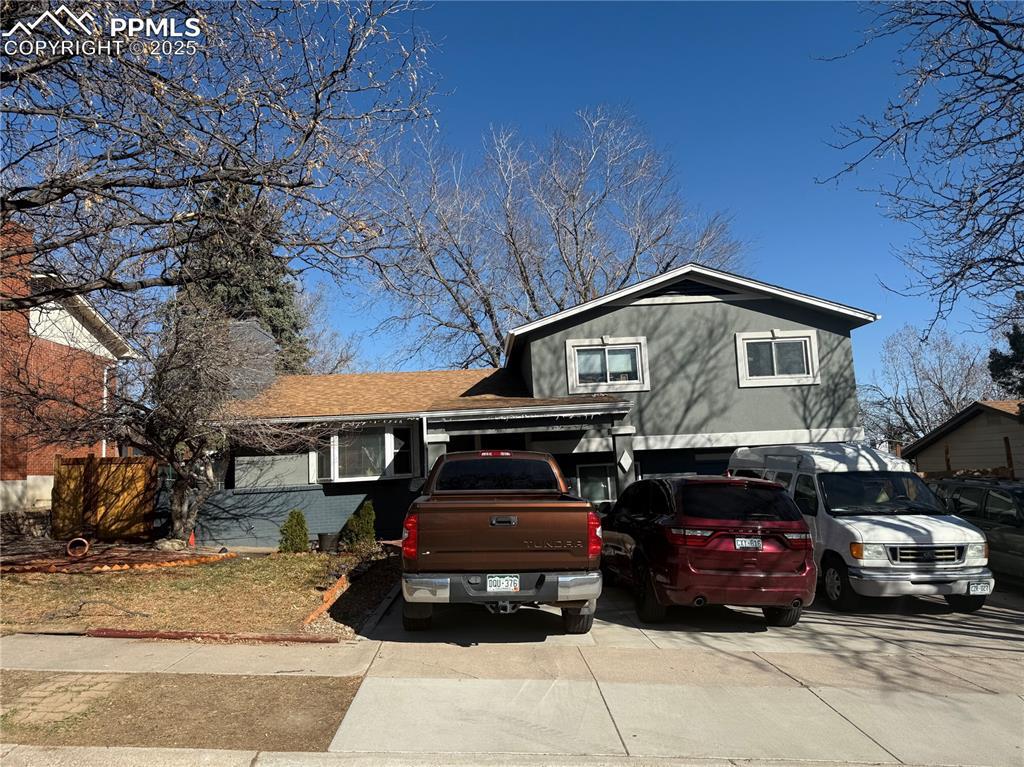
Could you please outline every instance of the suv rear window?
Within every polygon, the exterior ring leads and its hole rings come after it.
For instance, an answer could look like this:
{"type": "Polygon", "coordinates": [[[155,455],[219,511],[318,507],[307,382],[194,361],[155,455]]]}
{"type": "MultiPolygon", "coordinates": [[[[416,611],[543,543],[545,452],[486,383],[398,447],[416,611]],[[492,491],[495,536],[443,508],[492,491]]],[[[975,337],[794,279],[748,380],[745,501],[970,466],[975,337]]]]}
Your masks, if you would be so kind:
{"type": "Polygon", "coordinates": [[[780,488],[769,488],[751,485],[724,483],[682,483],[677,486],[676,492],[677,504],[683,516],[712,519],[735,520],[767,520],[796,521],[802,519],[801,512],[790,497],[780,488]]]}
{"type": "Polygon", "coordinates": [[[506,458],[480,458],[448,461],[443,464],[435,483],[434,491],[559,491],[559,486],[554,473],[547,461],[506,458]]]}

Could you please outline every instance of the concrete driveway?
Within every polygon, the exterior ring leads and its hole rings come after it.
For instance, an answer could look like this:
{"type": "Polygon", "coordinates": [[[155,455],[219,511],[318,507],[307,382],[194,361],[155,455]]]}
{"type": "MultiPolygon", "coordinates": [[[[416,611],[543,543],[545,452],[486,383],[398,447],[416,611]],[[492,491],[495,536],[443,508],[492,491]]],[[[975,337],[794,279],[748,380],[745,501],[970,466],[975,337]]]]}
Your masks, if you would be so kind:
{"type": "Polygon", "coordinates": [[[602,599],[593,631],[585,636],[563,636],[557,611],[526,608],[514,616],[493,616],[478,608],[450,607],[438,610],[433,631],[409,635],[400,628],[400,605],[395,604],[366,638],[382,642],[364,682],[329,750],[344,752],[378,751],[382,716],[403,724],[388,733],[388,749],[403,752],[598,754],[644,757],[823,760],[851,762],[1021,766],[1024,762],[1024,595],[998,592],[982,612],[970,616],[951,613],[942,600],[914,599],[875,602],[858,614],[839,614],[822,607],[811,608],[796,628],[767,628],[757,610],[714,608],[680,610],[658,627],[639,627],[627,592],[610,588],[602,599]]]}

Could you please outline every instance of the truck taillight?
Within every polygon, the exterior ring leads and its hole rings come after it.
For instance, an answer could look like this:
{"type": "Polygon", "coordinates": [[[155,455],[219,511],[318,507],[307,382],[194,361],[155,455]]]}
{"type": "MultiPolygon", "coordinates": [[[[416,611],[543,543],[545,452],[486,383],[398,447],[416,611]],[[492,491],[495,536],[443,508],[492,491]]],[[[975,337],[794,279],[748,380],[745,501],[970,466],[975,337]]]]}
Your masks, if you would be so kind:
{"type": "Polygon", "coordinates": [[[493,450],[489,451],[482,451],[478,454],[482,457],[509,457],[513,454],[509,451],[496,451],[493,450]]]}
{"type": "Polygon", "coordinates": [[[410,512],[406,517],[403,524],[402,543],[402,553],[404,558],[412,560],[417,559],[418,555],[418,513],[414,512],[410,512]]]}
{"type": "Polygon", "coordinates": [[[602,530],[600,518],[596,512],[592,510],[588,512],[588,558],[596,558],[601,555],[602,547],[602,530]]]}

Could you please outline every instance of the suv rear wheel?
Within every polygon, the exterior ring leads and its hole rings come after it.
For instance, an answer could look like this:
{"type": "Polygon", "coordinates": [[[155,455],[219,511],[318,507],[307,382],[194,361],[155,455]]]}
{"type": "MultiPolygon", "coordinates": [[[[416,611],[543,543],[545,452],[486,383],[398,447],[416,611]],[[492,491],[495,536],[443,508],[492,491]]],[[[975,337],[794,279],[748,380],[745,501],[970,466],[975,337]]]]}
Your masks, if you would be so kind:
{"type": "Polygon", "coordinates": [[[802,614],[802,607],[767,607],[762,609],[767,625],[779,627],[789,627],[795,625],[799,621],[802,614]]]}
{"type": "Polygon", "coordinates": [[[959,613],[972,613],[981,609],[984,605],[986,601],[986,596],[956,595],[945,595],[945,599],[952,610],[959,613]]]}
{"type": "Polygon", "coordinates": [[[824,589],[827,600],[835,608],[843,611],[856,609],[860,603],[860,597],[853,589],[850,583],[846,564],[836,555],[831,555],[824,561],[823,572],[824,589]]]}
{"type": "Polygon", "coordinates": [[[642,623],[657,623],[663,621],[666,615],[666,608],[658,601],[652,576],[645,565],[639,564],[638,569],[636,600],[636,612],[642,623]]]}
{"type": "Polygon", "coordinates": [[[429,604],[411,604],[403,600],[402,624],[405,631],[422,631],[430,628],[432,621],[432,606],[429,604]]]}
{"type": "Polygon", "coordinates": [[[585,634],[589,632],[593,626],[594,616],[593,610],[584,614],[581,608],[564,608],[561,610],[564,629],[567,634],[585,634]]]}

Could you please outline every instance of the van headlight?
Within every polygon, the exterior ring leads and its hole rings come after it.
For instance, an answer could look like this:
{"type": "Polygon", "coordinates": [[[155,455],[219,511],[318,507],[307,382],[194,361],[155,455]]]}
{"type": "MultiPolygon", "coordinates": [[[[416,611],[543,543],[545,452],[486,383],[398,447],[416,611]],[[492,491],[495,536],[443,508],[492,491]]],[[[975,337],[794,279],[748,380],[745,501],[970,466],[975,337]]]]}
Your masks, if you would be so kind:
{"type": "Polygon", "coordinates": [[[858,543],[850,543],[850,549],[851,555],[854,559],[863,560],[884,560],[888,558],[883,544],[858,543]]]}
{"type": "Polygon", "coordinates": [[[988,542],[982,543],[974,543],[968,544],[967,548],[966,557],[970,559],[987,559],[989,554],[988,549],[988,542]]]}

